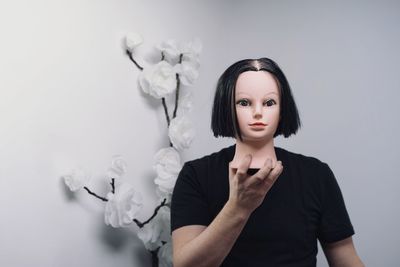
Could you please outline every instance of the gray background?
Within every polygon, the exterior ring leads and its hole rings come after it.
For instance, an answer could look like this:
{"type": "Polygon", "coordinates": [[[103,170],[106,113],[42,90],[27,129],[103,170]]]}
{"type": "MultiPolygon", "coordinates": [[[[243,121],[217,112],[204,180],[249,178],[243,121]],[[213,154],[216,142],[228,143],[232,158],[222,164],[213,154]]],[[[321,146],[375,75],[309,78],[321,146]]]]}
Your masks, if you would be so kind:
{"type": "MultiPolygon", "coordinates": [[[[298,153],[316,157],[330,165],[341,187],[356,232],[354,240],[358,253],[367,266],[398,266],[400,235],[397,228],[400,223],[398,185],[398,150],[400,79],[398,74],[400,9],[400,1],[240,1],[122,1],[90,0],[28,1],[0,1],[0,215],[0,266],[150,266],[150,257],[135,236],[135,226],[119,231],[103,226],[103,204],[84,193],[68,194],[59,177],[79,164],[92,171],[94,178],[91,188],[104,195],[108,188],[104,175],[113,154],[122,154],[128,162],[127,180],[143,193],[146,205],[140,217],[147,218],[156,204],[153,181],[155,174],[151,167],[155,151],[168,145],[165,118],[159,102],[147,98],[137,87],[138,71],[123,54],[120,41],[126,32],[140,32],[146,41],[138,50],[138,55],[151,54],[153,45],[169,38],[188,40],[198,36],[203,42],[200,77],[193,88],[183,88],[194,93],[194,110],[190,115],[196,126],[197,136],[191,148],[183,153],[184,160],[190,160],[218,150],[233,143],[233,139],[214,139],[210,130],[211,103],[217,78],[228,65],[240,59],[267,56],[277,61],[288,77],[304,125],[297,135],[288,139],[276,138],[276,145],[298,153]]],[[[321,250],[318,256],[318,266],[328,266],[321,250]]],[[[145,57],[137,59],[146,66],[145,57]]]]}

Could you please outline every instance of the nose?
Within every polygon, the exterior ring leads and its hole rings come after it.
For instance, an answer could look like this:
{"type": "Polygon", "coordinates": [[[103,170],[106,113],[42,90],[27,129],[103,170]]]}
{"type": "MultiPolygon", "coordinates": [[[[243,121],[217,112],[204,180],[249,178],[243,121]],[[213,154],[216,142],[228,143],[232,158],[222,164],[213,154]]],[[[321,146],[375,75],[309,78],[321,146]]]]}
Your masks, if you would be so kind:
{"type": "Polygon", "coordinates": [[[254,105],[253,112],[253,117],[256,118],[261,118],[262,116],[262,105],[258,103],[259,104],[254,105]]]}

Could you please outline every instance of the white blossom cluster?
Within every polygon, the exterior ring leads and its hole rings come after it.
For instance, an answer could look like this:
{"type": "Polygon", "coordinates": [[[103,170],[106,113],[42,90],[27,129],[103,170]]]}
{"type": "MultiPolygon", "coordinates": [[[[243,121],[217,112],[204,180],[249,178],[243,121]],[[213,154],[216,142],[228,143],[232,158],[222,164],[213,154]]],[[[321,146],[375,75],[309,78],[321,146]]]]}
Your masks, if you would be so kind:
{"type": "Polygon", "coordinates": [[[81,189],[85,186],[87,186],[91,179],[90,175],[87,171],[80,167],[79,167],[75,169],[74,169],[69,173],[63,176],[64,181],[65,183],[71,191],[75,192],[81,189]]]}
{"type": "MultiPolygon", "coordinates": [[[[169,139],[174,146],[160,149],[153,158],[155,162],[153,168],[156,173],[155,183],[157,187],[155,191],[162,202],[165,198],[166,205],[160,207],[153,219],[138,230],[138,236],[142,241],[147,249],[153,251],[158,249],[159,267],[172,267],[172,250],[170,230],[170,205],[173,189],[179,173],[182,168],[182,164],[179,152],[189,147],[195,135],[192,123],[186,115],[192,110],[191,92],[179,91],[179,112],[169,121],[168,132],[169,139]]],[[[200,64],[199,57],[202,47],[199,38],[189,42],[181,42],[171,39],[161,43],[156,47],[162,55],[162,60],[156,64],[143,68],[138,65],[132,56],[134,49],[143,43],[142,35],[131,33],[125,36],[125,48],[132,60],[142,71],[139,77],[139,84],[143,92],[155,98],[160,99],[170,96],[175,92],[180,84],[187,86],[192,86],[198,77],[200,64]]],[[[143,200],[141,194],[130,185],[121,181],[127,170],[127,164],[120,154],[112,157],[111,165],[107,171],[107,177],[112,178],[112,190],[106,194],[106,198],[96,196],[106,202],[104,216],[105,223],[114,227],[128,227],[143,207],[143,200]]],[[[91,177],[83,169],[79,168],[63,176],[65,183],[73,192],[84,188],[92,194],[87,187],[91,177]]]]}
{"type": "MultiPolygon", "coordinates": [[[[139,84],[143,92],[155,98],[159,99],[167,97],[176,92],[178,84],[178,76],[180,81],[183,85],[192,86],[198,77],[200,64],[199,57],[202,50],[202,44],[197,38],[192,41],[186,42],[179,42],[173,39],[167,40],[155,47],[163,54],[163,60],[153,65],[145,67],[139,76],[139,84]]],[[[192,123],[185,115],[192,109],[191,96],[193,95],[189,92],[185,92],[179,101],[180,114],[171,120],[169,127],[168,135],[173,145],[176,149],[181,150],[188,148],[194,138],[195,134],[192,123]]],[[[134,33],[129,33],[125,39],[125,46],[128,51],[133,52],[135,48],[143,42],[143,38],[138,34],[134,33]]]]}
{"type": "Polygon", "coordinates": [[[179,173],[182,167],[180,156],[176,149],[172,147],[163,148],[158,151],[155,156],[155,163],[153,167],[157,175],[154,181],[157,186],[157,193],[161,199],[166,198],[168,203],[170,202],[174,186],[179,173]]]}
{"type": "MultiPolygon", "coordinates": [[[[107,172],[108,177],[116,179],[115,186],[115,192],[110,192],[107,194],[104,217],[106,224],[116,228],[119,227],[125,227],[131,224],[135,216],[139,213],[143,206],[142,196],[139,192],[135,191],[133,187],[127,183],[119,181],[126,173],[127,163],[120,155],[114,155],[111,164],[107,172]]],[[[77,168],[70,173],[63,176],[65,184],[68,186],[71,191],[77,191],[88,185],[90,177],[85,170],[81,168],[77,168]]]]}
{"type": "MultiPolygon", "coordinates": [[[[179,42],[173,39],[167,40],[156,46],[156,48],[163,54],[163,60],[151,66],[145,67],[139,77],[139,82],[140,86],[144,92],[156,98],[160,99],[174,93],[177,87],[177,82],[176,75],[179,74],[180,81],[183,85],[192,86],[199,76],[199,69],[200,65],[199,56],[202,50],[202,45],[199,39],[197,38],[189,42],[179,42]]],[[[128,51],[132,53],[135,49],[135,48],[143,43],[143,39],[138,33],[129,33],[125,38],[125,46],[128,51]]]]}

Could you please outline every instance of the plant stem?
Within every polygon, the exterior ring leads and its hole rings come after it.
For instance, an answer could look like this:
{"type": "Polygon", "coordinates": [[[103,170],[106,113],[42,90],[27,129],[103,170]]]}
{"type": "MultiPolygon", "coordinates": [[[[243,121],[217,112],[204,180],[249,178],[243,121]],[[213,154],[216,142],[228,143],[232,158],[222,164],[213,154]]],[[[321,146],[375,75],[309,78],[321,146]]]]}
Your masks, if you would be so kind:
{"type": "MultiPolygon", "coordinates": [[[[170,124],[170,120],[167,107],[164,96],[162,99],[162,103],[163,105],[166,118],[167,122],[167,129],[168,129],[170,124]]],[[[170,147],[173,147],[172,143],[170,140],[169,143],[170,147]]]]}
{"type": "Polygon", "coordinates": [[[179,74],[176,74],[177,86],[176,91],[175,104],[175,108],[173,114],[173,118],[175,118],[177,114],[178,103],[179,97],[180,81],[179,74]]]}
{"type": "Polygon", "coordinates": [[[127,50],[126,49],[126,53],[129,57],[132,62],[142,71],[143,69],[144,68],[140,66],[133,57],[131,51],[127,50]]]}
{"type": "Polygon", "coordinates": [[[143,223],[136,219],[133,220],[139,228],[142,228],[148,223],[156,216],[158,212],[161,207],[166,206],[166,200],[168,199],[164,199],[159,206],[157,206],[153,214],[149,219],[144,222],[143,223]]]}
{"type": "Polygon", "coordinates": [[[108,201],[109,200],[103,197],[99,196],[93,192],[88,189],[88,187],[84,186],[84,189],[90,194],[100,199],[105,202],[106,202],[108,201]]]}
{"type": "Polygon", "coordinates": [[[170,120],[167,107],[166,102],[164,96],[162,99],[162,103],[163,105],[166,118],[168,127],[169,127],[170,124],[170,120]]]}
{"type": "Polygon", "coordinates": [[[159,261],[157,253],[158,253],[159,247],[158,249],[154,251],[150,251],[152,255],[152,267],[159,267],[159,261]]]}
{"type": "Polygon", "coordinates": [[[115,192],[115,178],[112,178],[112,180],[110,184],[111,184],[112,190],[113,195],[115,192]]]}
{"type": "MultiPolygon", "coordinates": [[[[179,98],[180,84],[180,79],[179,74],[176,74],[177,86],[176,91],[175,102],[175,106],[173,114],[173,118],[175,118],[177,114],[178,102],[179,98]]],[[[183,63],[182,62],[183,54],[180,54],[179,60],[179,64],[183,63]]]]}

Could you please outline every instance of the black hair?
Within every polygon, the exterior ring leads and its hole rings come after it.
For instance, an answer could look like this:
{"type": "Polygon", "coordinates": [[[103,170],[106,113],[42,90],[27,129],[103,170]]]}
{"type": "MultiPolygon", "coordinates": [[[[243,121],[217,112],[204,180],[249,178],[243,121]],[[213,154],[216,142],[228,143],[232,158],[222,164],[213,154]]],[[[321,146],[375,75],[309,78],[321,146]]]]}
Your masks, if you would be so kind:
{"type": "Polygon", "coordinates": [[[245,59],[237,62],[228,67],[218,80],[213,104],[212,113],[211,128],[215,137],[233,137],[237,136],[242,140],[240,129],[238,124],[235,103],[235,89],[237,80],[240,74],[247,71],[267,71],[276,79],[280,93],[280,120],[274,136],[282,135],[287,138],[291,135],[296,133],[301,126],[299,114],[288,82],[284,74],[277,64],[272,60],[268,58],[261,58],[259,59],[245,59]]]}

